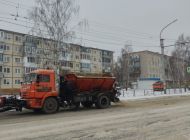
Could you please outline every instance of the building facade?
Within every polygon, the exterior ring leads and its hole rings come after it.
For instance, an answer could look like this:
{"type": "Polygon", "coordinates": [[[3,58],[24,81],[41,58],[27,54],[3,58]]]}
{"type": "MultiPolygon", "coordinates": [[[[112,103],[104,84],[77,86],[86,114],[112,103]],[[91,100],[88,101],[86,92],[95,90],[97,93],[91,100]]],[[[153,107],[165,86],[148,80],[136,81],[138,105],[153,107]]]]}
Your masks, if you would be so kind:
{"type": "Polygon", "coordinates": [[[16,89],[20,88],[20,83],[23,79],[24,75],[36,69],[43,68],[51,68],[57,70],[58,68],[62,72],[82,73],[82,74],[86,73],[91,74],[102,74],[106,72],[112,72],[113,68],[113,52],[111,51],[103,50],[95,48],[80,46],[82,45],[61,43],[58,49],[58,46],[56,42],[52,40],[38,37],[20,33],[4,30],[0,30],[0,93],[2,89],[16,89]]]}
{"type": "Polygon", "coordinates": [[[23,34],[16,33],[14,32],[4,31],[0,31],[0,88],[4,88],[8,89],[13,88],[19,88],[20,86],[20,82],[22,81],[23,73],[23,56],[22,52],[23,48],[23,34]]]}
{"type": "Polygon", "coordinates": [[[161,80],[165,79],[169,81],[173,79],[170,67],[170,57],[165,55],[164,58],[165,72],[163,72],[162,65],[163,65],[161,60],[162,55],[161,54],[149,51],[142,51],[138,52],[134,52],[129,54],[129,69],[130,81],[133,82],[140,80],[152,79],[161,80]]]}
{"type": "Polygon", "coordinates": [[[103,72],[108,73],[112,72],[113,70],[113,52],[105,50],[102,50],[102,68],[103,72]]]}

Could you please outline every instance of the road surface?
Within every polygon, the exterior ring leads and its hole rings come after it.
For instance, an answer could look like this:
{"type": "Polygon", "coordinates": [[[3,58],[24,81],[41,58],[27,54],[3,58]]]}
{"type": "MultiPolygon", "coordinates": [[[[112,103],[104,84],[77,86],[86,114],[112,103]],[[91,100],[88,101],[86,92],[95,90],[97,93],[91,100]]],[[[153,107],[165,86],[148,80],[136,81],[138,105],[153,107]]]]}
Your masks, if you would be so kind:
{"type": "Polygon", "coordinates": [[[8,112],[0,114],[0,140],[33,140],[31,139],[39,140],[106,140],[153,140],[186,140],[190,139],[190,96],[177,96],[175,97],[168,97],[152,99],[141,100],[131,101],[124,101],[120,103],[116,104],[109,108],[101,110],[93,108],[94,109],[82,109],[82,108],[78,111],[60,111],[59,113],[50,115],[35,114],[31,111],[25,111],[21,113],[17,112],[8,112]]]}

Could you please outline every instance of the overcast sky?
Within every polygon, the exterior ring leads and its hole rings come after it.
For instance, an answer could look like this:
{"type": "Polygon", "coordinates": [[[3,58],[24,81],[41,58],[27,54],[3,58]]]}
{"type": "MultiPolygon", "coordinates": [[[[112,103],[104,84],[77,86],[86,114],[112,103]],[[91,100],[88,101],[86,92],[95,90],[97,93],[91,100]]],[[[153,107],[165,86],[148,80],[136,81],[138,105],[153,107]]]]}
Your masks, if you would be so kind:
{"type": "MultiPolygon", "coordinates": [[[[74,43],[78,43],[86,46],[98,48],[111,50],[115,52],[115,57],[118,56],[121,49],[126,43],[132,45],[133,51],[145,50],[149,50],[153,51],[160,52],[159,41],[159,34],[161,29],[166,25],[175,19],[178,19],[178,21],[167,28],[163,33],[163,38],[165,38],[165,44],[169,45],[173,44],[180,34],[184,33],[186,36],[190,35],[190,0],[76,0],[80,6],[80,14],[78,19],[86,19],[89,25],[87,29],[82,31],[75,30],[81,33],[77,35],[80,40],[74,40],[74,43]]],[[[15,18],[9,14],[14,14],[18,13],[20,17],[27,17],[27,10],[34,6],[35,0],[0,0],[0,28],[22,32],[28,33],[28,28],[15,25],[9,23],[5,23],[3,20],[29,26],[24,18],[19,18],[19,21],[13,20],[15,18]],[[16,8],[18,2],[19,4],[19,8],[16,8]]],[[[173,47],[166,49],[166,53],[170,53],[173,47]]]]}

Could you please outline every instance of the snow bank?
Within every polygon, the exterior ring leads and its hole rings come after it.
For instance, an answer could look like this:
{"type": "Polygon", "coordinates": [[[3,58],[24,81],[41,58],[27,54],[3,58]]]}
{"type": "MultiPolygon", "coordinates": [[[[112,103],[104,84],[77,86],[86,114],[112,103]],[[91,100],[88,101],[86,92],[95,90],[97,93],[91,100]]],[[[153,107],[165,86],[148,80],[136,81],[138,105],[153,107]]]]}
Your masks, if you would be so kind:
{"type": "Polygon", "coordinates": [[[120,97],[119,95],[120,100],[131,100],[142,99],[153,98],[162,97],[177,96],[186,95],[190,95],[190,91],[188,90],[187,89],[186,93],[184,89],[167,89],[167,91],[165,95],[164,92],[155,92],[152,90],[143,90],[135,89],[137,90],[132,89],[128,89],[127,91],[124,89],[123,89],[120,91],[121,93],[120,97]]]}

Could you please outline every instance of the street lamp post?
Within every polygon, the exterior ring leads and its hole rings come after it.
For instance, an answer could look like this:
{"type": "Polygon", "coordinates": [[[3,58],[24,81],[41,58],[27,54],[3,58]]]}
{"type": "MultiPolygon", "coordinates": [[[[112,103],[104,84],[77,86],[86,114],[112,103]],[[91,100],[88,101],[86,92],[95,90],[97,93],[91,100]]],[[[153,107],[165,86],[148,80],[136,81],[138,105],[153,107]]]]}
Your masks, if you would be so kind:
{"type": "MultiPolygon", "coordinates": [[[[176,18],[175,20],[171,22],[165,26],[164,26],[160,32],[160,44],[162,57],[161,58],[162,68],[160,68],[164,71],[162,71],[163,77],[162,75],[164,85],[166,85],[165,73],[165,69],[164,54],[164,39],[162,38],[162,34],[165,29],[172,24],[178,20],[176,18]]],[[[164,94],[166,94],[166,89],[164,86],[164,94]]]]}

